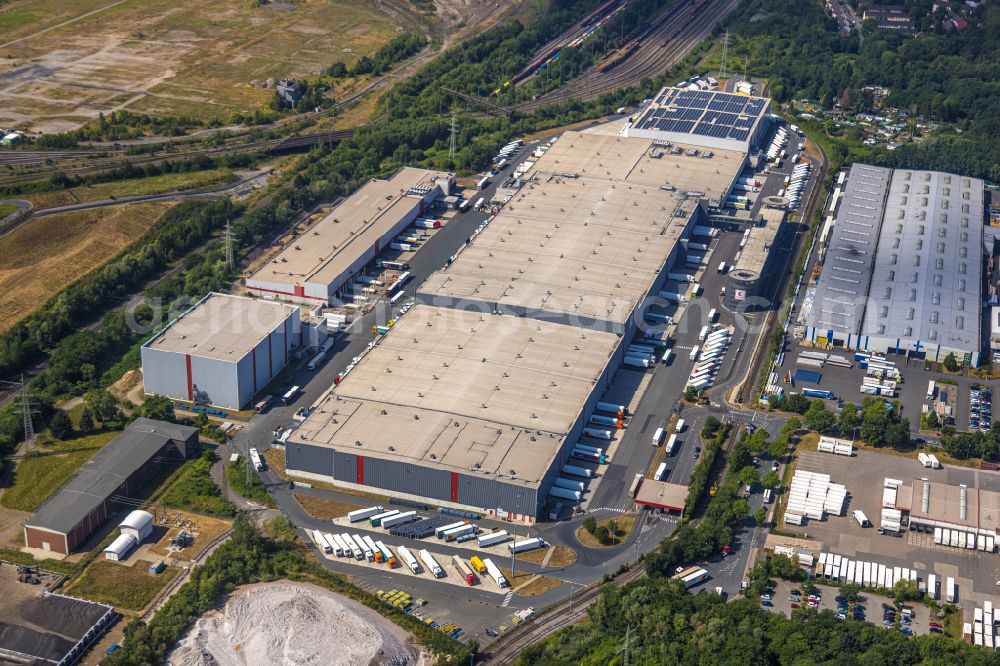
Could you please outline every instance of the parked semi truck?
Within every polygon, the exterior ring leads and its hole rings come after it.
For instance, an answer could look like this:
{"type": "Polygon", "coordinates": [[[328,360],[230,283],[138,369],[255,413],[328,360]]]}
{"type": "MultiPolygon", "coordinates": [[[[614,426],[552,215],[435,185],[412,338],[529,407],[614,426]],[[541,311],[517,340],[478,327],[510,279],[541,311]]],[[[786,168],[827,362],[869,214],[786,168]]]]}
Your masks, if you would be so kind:
{"type": "Polygon", "coordinates": [[[474,585],[475,581],[475,576],[470,566],[458,555],[453,555],[453,563],[460,576],[469,586],[474,585]]]}
{"type": "Polygon", "coordinates": [[[349,521],[353,523],[368,519],[385,511],[382,506],[373,506],[366,508],[353,511],[348,514],[349,521]]]}
{"type": "Polygon", "coordinates": [[[483,562],[487,572],[497,585],[498,587],[503,588],[508,587],[508,581],[502,574],[497,566],[489,559],[485,559],[483,562]]]}
{"type": "Polygon", "coordinates": [[[402,560],[411,571],[412,573],[416,574],[420,572],[420,567],[417,560],[409,550],[404,546],[400,546],[396,549],[402,560]]]}
{"type": "Polygon", "coordinates": [[[436,578],[444,577],[445,573],[443,569],[433,556],[425,549],[423,549],[418,552],[421,561],[436,578]]]}
{"type": "Polygon", "coordinates": [[[522,541],[508,544],[508,549],[513,553],[525,552],[543,547],[546,545],[543,539],[539,538],[532,538],[522,541]]]}

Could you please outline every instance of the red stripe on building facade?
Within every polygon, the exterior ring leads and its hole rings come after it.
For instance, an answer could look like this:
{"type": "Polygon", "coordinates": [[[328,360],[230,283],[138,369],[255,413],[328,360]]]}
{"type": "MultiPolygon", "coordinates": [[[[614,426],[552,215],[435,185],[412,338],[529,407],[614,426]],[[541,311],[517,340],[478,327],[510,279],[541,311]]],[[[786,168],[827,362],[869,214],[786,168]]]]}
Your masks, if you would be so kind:
{"type": "Polygon", "coordinates": [[[288,296],[293,296],[325,302],[329,302],[329,298],[325,298],[306,295],[304,293],[300,295],[296,293],[270,289],[248,285],[246,290],[253,292],[264,292],[288,296]]]}
{"type": "Polygon", "coordinates": [[[364,485],[364,457],[358,455],[356,469],[357,469],[356,480],[357,484],[364,485]]]}
{"type": "Polygon", "coordinates": [[[451,502],[458,502],[458,487],[459,477],[457,472],[451,472],[451,502]]]}
{"type": "Polygon", "coordinates": [[[186,372],[187,384],[188,400],[193,402],[193,386],[192,363],[190,354],[185,354],[186,366],[186,372]]]}

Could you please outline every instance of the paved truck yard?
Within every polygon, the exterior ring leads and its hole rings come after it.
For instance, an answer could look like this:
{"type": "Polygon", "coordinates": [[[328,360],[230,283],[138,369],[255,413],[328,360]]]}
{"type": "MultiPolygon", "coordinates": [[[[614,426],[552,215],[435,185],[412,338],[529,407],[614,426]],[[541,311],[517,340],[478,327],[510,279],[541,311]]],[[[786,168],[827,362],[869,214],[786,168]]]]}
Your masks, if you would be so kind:
{"type": "MultiPolygon", "coordinates": [[[[861,560],[915,569],[925,581],[928,574],[936,573],[943,589],[944,576],[956,577],[961,603],[980,601],[994,594],[1000,575],[1000,553],[986,553],[973,549],[960,549],[935,544],[931,533],[905,530],[898,536],[877,533],[882,504],[882,489],[885,478],[898,479],[913,490],[911,503],[918,513],[921,500],[921,479],[925,478],[935,483],[931,491],[931,502],[948,501],[946,489],[935,484],[945,484],[956,489],[961,484],[990,493],[1000,492],[1000,473],[950,466],[934,469],[925,468],[915,458],[857,449],[852,457],[807,450],[800,451],[796,469],[829,474],[832,482],[845,485],[849,493],[843,516],[829,515],[822,521],[809,521],[801,527],[785,524],[780,525],[779,532],[805,537],[822,544],[822,550],[861,560]],[[872,522],[872,526],[862,528],[851,513],[859,508],[872,522]]],[[[986,510],[997,521],[1000,512],[986,510]]]]}

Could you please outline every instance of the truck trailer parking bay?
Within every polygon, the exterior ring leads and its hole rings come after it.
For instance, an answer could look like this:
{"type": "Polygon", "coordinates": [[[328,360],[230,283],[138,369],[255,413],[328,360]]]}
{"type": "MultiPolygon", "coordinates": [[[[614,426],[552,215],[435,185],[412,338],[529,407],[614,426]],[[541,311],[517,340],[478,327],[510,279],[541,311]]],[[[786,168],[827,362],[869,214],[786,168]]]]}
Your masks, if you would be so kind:
{"type": "MultiPolygon", "coordinates": [[[[339,537],[343,527],[334,525],[328,533],[323,530],[308,530],[307,534],[327,560],[337,561],[363,567],[390,571],[401,576],[415,576],[448,584],[468,587],[468,573],[459,569],[455,562],[455,556],[435,552],[433,546],[441,542],[433,538],[406,544],[401,548],[399,543],[389,542],[380,538],[377,543],[381,543],[387,551],[395,555],[395,566],[389,568],[383,550],[382,561],[377,561],[373,550],[373,559],[368,559],[366,552],[359,547],[347,550],[344,555],[338,556],[334,548],[330,548],[328,543],[338,541],[333,537],[335,531],[339,537]],[[435,575],[428,567],[426,561],[434,561],[440,568],[439,575],[435,575]],[[408,560],[412,557],[416,561],[416,572],[408,560]],[[362,558],[357,560],[354,550],[361,550],[362,558]],[[322,544],[316,534],[322,534],[324,538],[322,544]],[[421,553],[426,553],[428,557],[423,557],[421,553]]],[[[503,557],[509,558],[509,549],[505,557],[501,544],[495,552],[486,549],[470,551],[458,557],[467,564],[476,553],[482,559],[497,558],[500,563],[507,562],[503,557]]],[[[484,591],[505,595],[508,590],[498,587],[490,574],[477,575],[476,587],[484,591]]],[[[362,545],[367,540],[359,534],[362,545]]]]}

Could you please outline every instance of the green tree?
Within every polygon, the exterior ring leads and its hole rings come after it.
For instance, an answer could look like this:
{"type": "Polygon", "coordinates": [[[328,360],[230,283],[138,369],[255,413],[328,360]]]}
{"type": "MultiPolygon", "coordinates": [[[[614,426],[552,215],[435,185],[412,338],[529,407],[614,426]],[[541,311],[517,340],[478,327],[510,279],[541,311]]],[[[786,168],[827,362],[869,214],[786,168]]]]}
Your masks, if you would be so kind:
{"type": "Polygon", "coordinates": [[[818,399],[812,401],[808,408],[803,416],[803,420],[806,425],[817,432],[822,433],[829,429],[837,420],[834,414],[827,410],[823,401],[818,399]]]}
{"type": "Polygon", "coordinates": [[[716,416],[708,416],[705,421],[701,431],[701,436],[707,439],[713,437],[721,426],[721,422],[716,416]]]}
{"type": "Polygon", "coordinates": [[[588,516],[583,522],[582,526],[585,530],[592,535],[594,534],[597,527],[597,523],[596,519],[592,516],[588,516]]]}
{"type": "Polygon", "coordinates": [[[105,390],[101,389],[92,389],[84,394],[84,401],[95,418],[102,422],[114,419],[120,414],[115,397],[105,390]]]}
{"type": "Polygon", "coordinates": [[[610,519],[607,523],[607,528],[610,536],[613,540],[617,537],[619,530],[618,522],[614,519],[610,519]]]}
{"type": "Polygon", "coordinates": [[[775,488],[781,485],[781,479],[779,475],[776,471],[769,470],[765,475],[762,481],[763,485],[768,488],[775,488]]]}
{"type": "Polygon", "coordinates": [[[845,403],[840,412],[838,423],[838,428],[842,437],[853,437],[854,429],[859,425],[858,410],[857,404],[849,403],[845,403]]]}
{"type": "Polygon", "coordinates": [[[809,399],[799,393],[786,395],[781,402],[781,407],[787,411],[802,414],[806,412],[810,405],[809,399]]]}
{"type": "Polygon", "coordinates": [[[699,392],[694,386],[688,385],[685,389],[684,396],[684,400],[688,402],[696,402],[699,396],[699,392]]]}
{"type": "Polygon", "coordinates": [[[944,366],[948,371],[952,372],[956,372],[961,368],[954,353],[950,351],[946,356],[943,362],[944,366]]]}
{"type": "Polygon", "coordinates": [[[147,397],[143,404],[139,408],[139,415],[147,418],[171,422],[176,422],[173,403],[169,398],[159,395],[152,395],[147,397]]]}
{"type": "Polygon", "coordinates": [[[859,601],[861,588],[859,585],[852,583],[848,583],[840,586],[840,596],[849,603],[853,603],[859,601]]]}
{"type": "Polygon", "coordinates": [[[49,421],[49,429],[52,435],[58,439],[65,439],[72,435],[73,431],[73,426],[71,420],[66,412],[61,409],[55,409],[49,421]]]}
{"type": "Polygon", "coordinates": [[[755,521],[758,525],[762,525],[765,523],[767,516],[767,511],[765,507],[760,507],[754,512],[753,517],[755,521]]]}
{"type": "Polygon", "coordinates": [[[908,600],[912,600],[919,599],[922,595],[920,592],[916,581],[908,580],[898,580],[893,586],[891,595],[898,605],[908,600]]]}
{"type": "Polygon", "coordinates": [[[89,433],[93,431],[95,427],[95,422],[88,407],[84,407],[79,418],[79,430],[84,433],[89,433]]]}
{"type": "Polygon", "coordinates": [[[603,525],[599,525],[595,530],[594,535],[597,540],[601,543],[606,543],[610,537],[610,533],[607,527],[603,525]]]}

